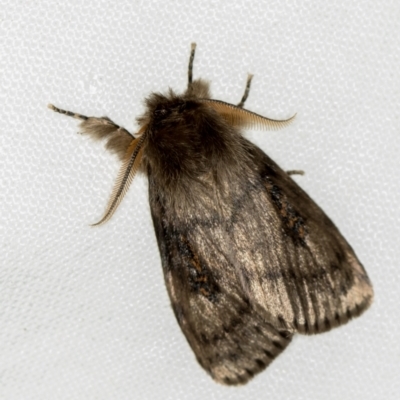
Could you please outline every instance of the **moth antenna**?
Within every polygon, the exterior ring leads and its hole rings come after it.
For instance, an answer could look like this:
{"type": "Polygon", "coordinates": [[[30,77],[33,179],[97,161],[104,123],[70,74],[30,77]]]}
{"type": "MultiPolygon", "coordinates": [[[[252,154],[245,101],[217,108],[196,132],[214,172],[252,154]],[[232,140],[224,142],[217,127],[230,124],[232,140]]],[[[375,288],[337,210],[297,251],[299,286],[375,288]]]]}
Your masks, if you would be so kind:
{"type": "Polygon", "coordinates": [[[76,119],[84,120],[88,120],[89,118],[89,117],[76,113],[58,108],[56,107],[52,104],[48,104],[48,108],[58,113],[66,115],[72,117],[76,119]]]}
{"type": "Polygon", "coordinates": [[[247,79],[245,90],[245,91],[241,100],[238,104],[237,107],[241,108],[245,105],[244,104],[248,97],[250,89],[252,79],[254,75],[249,73],[247,79]]]}
{"type": "Polygon", "coordinates": [[[92,226],[98,226],[108,221],[112,216],[118,207],[127,192],[140,165],[142,159],[144,146],[143,145],[146,135],[145,133],[132,141],[126,153],[125,158],[121,167],[113,188],[106,210],[101,220],[96,223],[92,224],[92,226]]]}
{"type": "Polygon", "coordinates": [[[189,88],[192,83],[193,79],[193,65],[195,53],[196,45],[197,44],[193,42],[192,44],[191,42],[191,51],[189,60],[188,71],[188,86],[189,88]]]}
{"type": "Polygon", "coordinates": [[[292,122],[296,115],[295,113],[291,118],[284,120],[276,120],[264,117],[258,114],[239,107],[232,104],[217,100],[207,99],[204,98],[199,100],[212,108],[225,119],[227,123],[235,127],[242,127],[259,129],[276,130],[286,127],[292,122]]]}

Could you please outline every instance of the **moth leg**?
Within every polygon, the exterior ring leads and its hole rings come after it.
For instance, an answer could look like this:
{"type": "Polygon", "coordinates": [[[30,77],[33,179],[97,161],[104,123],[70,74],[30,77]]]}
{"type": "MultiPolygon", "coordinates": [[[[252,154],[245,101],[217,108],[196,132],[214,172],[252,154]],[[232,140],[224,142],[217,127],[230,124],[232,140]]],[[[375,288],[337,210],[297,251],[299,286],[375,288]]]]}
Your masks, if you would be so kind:
{"type": "Polygon", "coordinates": [[[74,118],[83,120],[87,120],[89,117],[76,113],[58,108],[56,107],[52,104],[48,104],[48,108],[58,113],[66,115],[74,118]]]}
{"type": "Polygon", "coordinates": [[[70,111],[64,110],[54,106],[53,104],[49,104],[48,107],[49,108],[54,111],[58,113],[66,115],[72,117],[76,119],[80,119],[84,121],[91,119],[98,121],[98,124],[104,124],[109,126],[113,126],[115,130],[124,130],[127,132],[123,127],[121,127],[115,123],[107,117],[100,117],[102,118],[94,117],[90,117],[77,113],[72,112],[70,111]]]}
{"type": "Polygon", "coordinates": [[[124,128],[115,123],[107,117],[90,117],[69,111],[58,108],[51,104],[47,106],[55,112],[69,116],[83,121],[79,126],[83,134],[87,134],[96,140],[107,139],[106,148],[117,155],[122,161],[132,141],[136,138],[124,128]]]}
{"type": "Polygon", "coordinates": [[[254,75],[252,74],[248,74],[245,90],[243,96],[241,100],[237,105],[237,107],[242,108],[243,108],[244,104],[248,97],[250,89],[252,79],[254,75]]]}
{"type": "Polygon", "coordinates": [[[192,83],[193,77],[193,65],[195,53],[196,45],[196,43],[192,43],[191,46],[191,51],[189,60],[188,71],[188,87],[190,87],[192,83]]]}
{"type": "Polygon", "coordinates": [[[285,172],[290,176],[291,175],[303,175],[306,173],[302,170],[289,170],[285,172]]]}

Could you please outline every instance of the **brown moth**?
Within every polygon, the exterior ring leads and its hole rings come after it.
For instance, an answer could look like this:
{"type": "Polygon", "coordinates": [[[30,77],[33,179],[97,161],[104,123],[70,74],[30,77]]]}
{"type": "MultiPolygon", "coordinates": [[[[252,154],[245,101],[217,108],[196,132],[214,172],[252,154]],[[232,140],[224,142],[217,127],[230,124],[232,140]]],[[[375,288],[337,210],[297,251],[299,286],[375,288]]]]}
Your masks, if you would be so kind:
{"type": "Polygon", "coordinates": [[[292,179],[289,172],[285,172],[260,149],[242,136],[241,128],[277,129],[287,126],[293,118],[280,121],[269,119],[242,108],[248,96],[252,75],[248,79],[241,103],[234,105],[211,99],[208,83],[200,79],[191,80],[195,48],[192,43],[186,92],[178,96],[171,89],[167,94],[153,93],[145,100],[146,112],[138,119],[139,131],[133,135],[106,117],[87,117],[48,105],[53,110],[81,120],[80,131],[96,139],[107,139],[106,147],[120,158],[122,166],[104,215],[96,226],[109,220],[125,195],[136,172],[141,171],[148,177],[150,206],[161,257],[165,281],[175,316],[199,363],[217,382],[232,385],[243,384],[268,366],[288,345],[295,333],[312,334],[325,332],[358,316],[370,306],[374,295],[371,282],[352,249],[332,222],[318,206],[292,179]]]}

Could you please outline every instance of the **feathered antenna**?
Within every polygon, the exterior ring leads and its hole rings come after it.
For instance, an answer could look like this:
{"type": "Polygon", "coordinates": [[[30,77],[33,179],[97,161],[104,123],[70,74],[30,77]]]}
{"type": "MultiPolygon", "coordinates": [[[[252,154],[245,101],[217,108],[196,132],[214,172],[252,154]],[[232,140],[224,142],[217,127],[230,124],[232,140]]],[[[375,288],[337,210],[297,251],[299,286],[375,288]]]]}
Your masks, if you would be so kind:
{"type": "Polygon", "coordinates": [[[148,127],[144,125],[138,133],[140,136],[133,140],[132,141],[127,151],[118,175],[111,195],[104,214],[102,218],[96,223],[92,224],[92,226],[98,226],[108,221],[112,216],[118,207],[127,192],[140,165],[142,159],[144,147],[143,145],[147,135],[145,129],[148,127]]]}
{"type": "Polygon", "coordinates": [[[247,110],[235,105],[218,100],[208,99],[201,99],[199,100],[212,108],[225,119],[228,124],[237,127],[254,128],[271,130],[275,130],[283,128],[289,125],[295,117],[296,114],[290,118],[285,120],[276,120],[264,117],[256,113],[247,110]]]}

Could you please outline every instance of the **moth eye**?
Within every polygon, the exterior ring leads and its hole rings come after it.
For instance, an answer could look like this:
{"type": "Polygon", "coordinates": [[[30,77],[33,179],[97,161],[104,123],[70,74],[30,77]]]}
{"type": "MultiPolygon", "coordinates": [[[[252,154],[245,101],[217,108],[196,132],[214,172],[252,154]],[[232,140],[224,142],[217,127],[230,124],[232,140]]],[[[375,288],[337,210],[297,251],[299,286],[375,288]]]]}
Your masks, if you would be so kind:
{"type": "Polygon", "coordinates": [[[154,112],[154,116],[159,117],[163,117],[167,115],[168,111],[164,108],[159,108],[161,109],[156,109],[154,112]]]}
{"type": "Polygon", "coordinates": [[[179,111],[180,113],[186,110],[187,106],[186,102],[183,102],[183,103],[179,105],[178,109],[178,113],[179,111]]]}

